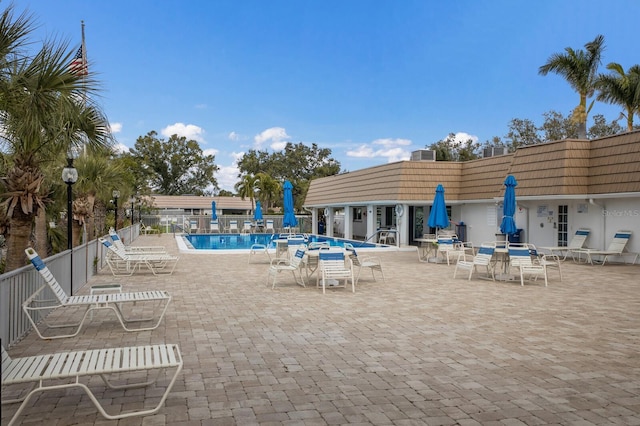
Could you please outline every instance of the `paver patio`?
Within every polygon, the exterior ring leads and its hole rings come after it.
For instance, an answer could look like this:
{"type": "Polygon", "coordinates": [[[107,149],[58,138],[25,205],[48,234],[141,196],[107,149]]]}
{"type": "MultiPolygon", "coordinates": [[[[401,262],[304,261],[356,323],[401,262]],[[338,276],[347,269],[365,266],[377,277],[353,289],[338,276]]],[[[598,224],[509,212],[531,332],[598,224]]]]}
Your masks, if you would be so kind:
{"type": "MultiPolygon", "coordinates": [[[[183,254],[173,276],[155,277],[148,271],[124,278],[113,278],[105,268],[90,284],[120,282],[125,292],[159,288],[171,292],[174,298],[163,323],[152,332],[126,333],[110,314],[99,312],[77,338],[42,341],[33,332],[8,350],[15,357],[69,350],[138,345],[166,342],[180,345],[185,367],[164,407],[155,415],[110,422],[99,415],[85,394],[77,390],[40,393],[20,417],[23,424],[72,425],[308,425],[341,424],[441,425],[640,424],[640,265],[589,266],[563,263],[564,282],[551,270],[549,288],[543,282],[521,286],[516,282],[452,279],[454,266],[419,263],[415,251],[381,253],[387,282],[372,281],[369,271],[364,270],[355,295],[344,289],[328,289],[326,296],[313,285],[305,289],[294,284],[293,277],[283,276],[276,291],[265,285],[268,262],[247,264],[248,255],[183,254]]],[[[162,389],[106,390],[98,379],[91,386],[112,412],[151,405],[162,389]]],[[[165,245],[175,254],[178,250],[171,235],[139,237],[137,245],[165,245]]],[[[7,424],[18,405],[4,405],[1,424],[7,424]]]]}

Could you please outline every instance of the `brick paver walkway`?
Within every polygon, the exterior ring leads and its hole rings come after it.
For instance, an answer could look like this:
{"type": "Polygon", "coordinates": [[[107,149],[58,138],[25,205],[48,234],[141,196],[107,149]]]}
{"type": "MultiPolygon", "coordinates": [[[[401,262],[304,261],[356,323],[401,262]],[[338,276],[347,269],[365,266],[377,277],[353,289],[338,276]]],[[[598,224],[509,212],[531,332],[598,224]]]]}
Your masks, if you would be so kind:
{"type": "MultiPolygon", "coordinates": [[[[24,424],[75,425],[111,424],[132,425],[311,425],[338,424],[443,425],[640,424],[640,266],[617,265],[589,266],[565,262],[563,283],[552,270],[550,284],[528,284],[452,279],[454,266],[419,263],[415,252],[382,253],[387,283],[372,281],[366,270],[355,294],[343,289],[330,289],[324,297],[319,289],[297,287],[289,276],[277,291],[265,286],[268,263],[247,264],[247,255],[182,255],[173,277],[156,277],[147,272],[114,280],[105,268],[91,284],[118,281],[129,291],[158,288],[170,291],[174,297],[163,324],[153,332],[125,333],[109,313],[98,313],[78,337],[44,342],[32,333],[8,351],[15,357],[58,351],[169,342],[179,344],[186,365],[164,407],[156,415],[111,422],[100,416],[86,396],[78,390],[42,393],[20,417],[24,424]]],[[[153,404],[162,390],[155,388],[124,391],[107,391],[98,379],[91,386],[112,412],[153,404]]],[[[164,244],[176,253],[177,248],[170,235],[139,237],[137,245],[164,244]]],[[[5,425],[17,407],[3,405],[1,422],[5,425]]]]}

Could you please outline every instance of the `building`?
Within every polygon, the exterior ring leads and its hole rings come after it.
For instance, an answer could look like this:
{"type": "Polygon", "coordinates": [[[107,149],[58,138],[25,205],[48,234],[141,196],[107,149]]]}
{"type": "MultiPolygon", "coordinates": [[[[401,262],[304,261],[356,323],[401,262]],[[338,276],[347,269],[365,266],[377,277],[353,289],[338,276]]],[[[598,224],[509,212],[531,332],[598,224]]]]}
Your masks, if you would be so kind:
{"type": "Polygon", "coordinates": [[[251,200],[247,198],[243,200],[239,197],[230,197],[218,196],[214,197],[198,196],[183,196],[153,195],[150,199],[152,207],[156,214],[160,216],[205,215],[212,215],[212,202],[216,202],[216,215],[228,215],[232,214],[241,215],[249,215],[253,213],[253,208],[251,200]]]}
{"type": "Polygon", "coordinates": [[[428,155],[414,155],[413,161],[401,161],[318,179],[312,181],[305,202],[305,209],[312,211],[315,234],[319,220],[325,220],[327,235],[343,234],[345,238],[374,238],[380,228],[396,228],[400,245],[414,244],[414,240],[429,232],[426,223],[437,185],[442,184],[445,189],[445,199],[454,231],[457,224],[464,224],[458,229],[465,234],[464,239],[478,245],[483,242],[496,240],[502,216],[503,183],[508,175],[513,175],[519,183],[516,189],[517,211],[515,216],[516,226],[522,230],[521,238],[538,246],[553,246],[566,244],[577,228],[586,227],[592,230],[586,246],[604,250],[617,230],[632,230],[636,236],[629,241],[629,251],[640,252],[640,130],[590,141],[570,139],[519,148],[513,153],[485,153],[492,156],[466,162],[438,162],[428,155]]]}

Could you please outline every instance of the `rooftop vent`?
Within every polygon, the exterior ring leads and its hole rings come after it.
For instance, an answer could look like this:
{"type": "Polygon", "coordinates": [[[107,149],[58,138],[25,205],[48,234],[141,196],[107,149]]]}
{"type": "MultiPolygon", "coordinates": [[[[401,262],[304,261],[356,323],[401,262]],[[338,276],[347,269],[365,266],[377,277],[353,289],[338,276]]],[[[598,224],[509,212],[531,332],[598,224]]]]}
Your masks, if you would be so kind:
{"type": "Polygon", "coordinates": [[[504,155],[507,153],[507,149],[504,147],[487,147],[489,148],[484,148],[483,153],[483,157],[492,157],[497,156],[504,155]]]}
{"type": "Polygon", "coordinates": [[[413,151],[411,154],[411,161],[436,161],[436,155],[435,151],[431,150],[416,150],[418,151],[413,151]]]}

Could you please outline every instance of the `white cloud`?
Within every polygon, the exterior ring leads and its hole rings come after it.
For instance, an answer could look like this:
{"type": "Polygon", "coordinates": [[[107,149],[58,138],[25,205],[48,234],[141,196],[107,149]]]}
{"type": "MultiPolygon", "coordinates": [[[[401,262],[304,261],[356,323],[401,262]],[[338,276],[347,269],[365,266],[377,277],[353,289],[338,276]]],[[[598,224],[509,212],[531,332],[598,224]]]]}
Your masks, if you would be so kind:
{"type": "Polygon", "coordinates": [[[228,134],[228,139],[233,141],[237,141],[240,140],[240,135],[234,131],[233,131],[228,134]]]}
{"type": "Polygon", "coordinates": [[[354,150],[347,151],[346,156],[358,158],[386,158],[387,162],[392,162],[404,160],[408,160],[410,157],[410,151],[404,148],[409,146],[413,143],[407,139],[395,139],[385,138],[375,140],[369,144],[363,144],[354,150]]]}
{"type": "Polygon", "coordinates": [[[118,133],[122,131],[123,125],[122,123],[114,122],[116,123],[111,123],[109,124],[111,132],[114,133],[118,133]]]}
{"type": "MultiPolygon", "coordinates": [[[[456,146],[460,146],[461,144],[466,143],[470,138],[474,143],[478,142],[478,137],[474,135],[469,134],[465,132],[457,132],[454,137],[454,139],[456,146]]],[[[447,138],[442,138],[445,139],[447,138]]]]}
{"type": "Polygon", "coordinates": [[[211,149],[207,149],[203,150],[203,155],[214,155],[214,156],[218,154],[219,150],[214,148],[209,148],[211,149]]]}
{"type": "Polygon", "coordinates": [[[184,137],[188,140],[194,140],[198,142],[204,142],[203,134],[204,135],[205,131],[200,127],[192,124],[177,123],[168,126],[161,130],[161,134],[166,137],[170,137],[175,134],[179,136],[184,137]]]}
{"type": "Polygon", "coordinates": [[[271,142],[270,147],[275,150],[279,150],[273,146],[280,146],[285,147],[287,140],[291,138],[286,132],[285,128],[279,127],[273,127],[263,131],[259,134],[254,137],[254,145],[256,149],[260,149],[262,145],[266,142],[271,142]]]}
{"type": "Polygon", "coordinates": [[[119,153],[128,153],[130,149],[129,147],[121,143],[117,143],[114,148],[115,151],[119,153]]]}
{"type": "Polygon", "coordinates": [[[238,160],[244,155],[244,152],[240,152],[238,153],[234,152],[229,155],[233,158],[232,164],[228,166],[219,165],[219,170],[216,175],[216,178],[218,182],[218,186],[222,189],[229,190],[227,191],[235,192],[234,187],[238,180],[239,169],[237,165],[238,160]]]}

